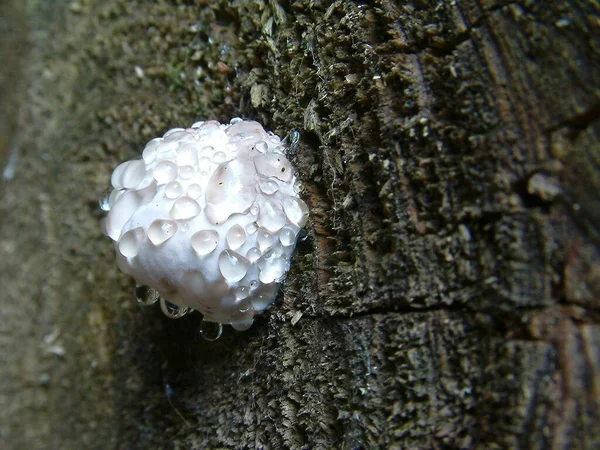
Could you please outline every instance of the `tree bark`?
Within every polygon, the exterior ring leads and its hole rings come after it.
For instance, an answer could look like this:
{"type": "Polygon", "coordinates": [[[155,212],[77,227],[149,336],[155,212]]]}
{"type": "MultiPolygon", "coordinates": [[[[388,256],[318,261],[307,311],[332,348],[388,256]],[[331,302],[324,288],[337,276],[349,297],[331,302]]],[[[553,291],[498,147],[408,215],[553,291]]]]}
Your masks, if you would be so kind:
{"type": "Polygon", "coordinates": [[[7,54],[21,54],[2,69],[20,75],[0,78],[2,102],[11,94],[17,126],[10,133],[12,145],[0,147],[1,162],[12,161],[14,171],[0,185],[0,441],[2,449],[394,448],[600,448],[600,7],[593,1],[512,2],[499,0],[328,2],[317,0],[227,1],[29,0],[24,8],[9,9],[8,22],[24,19],[28,25],[18,29],[30,46],[0,45],[7,54]],[[98,200],[108,186],[111,169],[123,160],[138,156],[145,142],[169,129],[203,119],[228,120],[234,116],[256,119],[282,136],[297,129],[302,139],[291,156],[304,186],[302,195],[312,209],[307,238],[300,243],[277,304],[244,333],[228,329],[214,344],[198,338],[199,312],[171,322],[155,308],[138,308],[132,296],[133,282],[117,270],[112,245],[100,232],[98,200]],[[23,90],[9,88],[22,79],[23,90]]]}

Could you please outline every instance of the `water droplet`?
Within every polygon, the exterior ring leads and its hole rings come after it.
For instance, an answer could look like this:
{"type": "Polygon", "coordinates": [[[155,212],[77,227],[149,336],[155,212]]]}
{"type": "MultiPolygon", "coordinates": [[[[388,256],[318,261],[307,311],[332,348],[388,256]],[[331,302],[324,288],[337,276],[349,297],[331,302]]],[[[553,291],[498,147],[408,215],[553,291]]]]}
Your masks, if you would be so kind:
{"type": "Polygon", "coordinates": [[[162,143],[163,139],[161,138],[155,138],[147,143],[142,153],[142,157],[146,164],[151,164],[155,159],[157,154],[158,146],[162,143]]]}
{"type": "Polygon", "coordinates": [[[246,241],[246,233],[242,227],[238,224],[236,224],[231,227],[226,236],[227,242],[229,246],[232,250],[236,250],[243,245],[246,241]]]}
{"type": "Polygon", "coordinates": [[[270,137],[269,140],[271,143],[278,144],[282,141],[281,140],[278,135],[274,135],[270,137]]]}
{"type": "Polygon", "coordinates": [[[119,251],[123,256],[128,257],[135,257],[140,252],[143,241],[145,238],[145,233],[143,227],[137,227],[137,228],[130,230],[123,234],[118,243],[118,247],[119,251]]]}
{"type": "Polygon", "coordinates": [[[166,160],[158,163],[155,167],[153,171],[153,175],[159,185],[168,183],[177,179],[177,165],[170,161],[166,160]]]}
{"type": "Polygon", "coordinates": [[[188,144],[176,150],[176,154],[177,164],[180,166],[193,166],[197,164],[198,160],[196,149],[196,144],[188,144]]]}
{"type": "Polygon", "coordinates": [[[291,164],[284,155],[276,153],[269,153],[256,156],[253,161],[257,171],[260,175],[267,178],[271,177],[275,177],[285,182],[291,182],[293,175],[293,169],[291,164]]]}
{"type": "Polygon", "coordinates": [[[151,200],[154,196],[156,192],[156,186],[154,183],[143,190],[129,190],[118,199],[112,207],[106,219],[106,229],[107,233],[112,240],[117,241],[121,234],[123,228],[137,210],[139,206],[151,200]]]}
{"type": "Polygon", "coordinates": [[[279,283],[272,283],[265,285],[261,285],[259,289],[256,290],[254,294],[251,298],[254,309],[258,311],[261,311],[267,308],[276,298],[279,287],[279,283]]]}
{"type": "Polygon", "coordinates": [[[289,246],[294,244],[296,236],[293,230],[289,228],[286,227],[279,231],[279,239],[284,246],[289,246]]]}
{"type": "Polygon", "coordinates": [[[272,261],[268,262],[260,272],[259,278],[262,283],[268,284],[274,281],[278,281],[282,278],[285,273],[287,269],[287,263],[285,259],[281,258],[276,258],[272,261]]]}
{"type": "Polygon", "coordinates": [[[172,181],[165,186],[165,196],[169,199],[175,199],[179,197],[183,194],[183,189],[182,185],[178,182],[176,181],[172,181]]]}
{"type": "Polygon", "coordinates": [[[226,280],[230,282],[236,282],[241,280],[246,274],[249,267],[250,263],[246,258],[231,250],[224,250],[219,256],[218,262],[221,273],[226,280]]]}
{"type": "Polygon", "coordinates": [[[274,201],[266,200],[261,205],[260,211],[257,222],[261,226],[272,232],[278,231],[286,224],[286,216],[280,204],[274,201]]]}
{"type": "Polygon", "coordinates": [[[259,211],[260,211],[258,205],[255,204],[254,206],[253,204],[250,210],[250,214],[254,216],[258,215],[259,211]]]}
{"type": "Polygon", "coordinates": [[[293,185],[293,189],[295,194],[299,194],[302,188],[302,185],[300,181],[298,180],[296,180],[293,185]]]}
{"type": "Polygon", "coordinates": [[[276,181],[269,179],[262,179],[262,177],[259,181],[259,186],[262,192],[267,195],[271,195],[275,193],[279,190],[279,185],[276,181]]]}
{"type": "Polygon", "coordinates": [[[248,314],[248,315],[240,319],[231,322],[230,325],[237,331],[244,331],[250,328],[252,325],[254,321],[253,314],[248,314]]]}
{"type": "Polygon", "coordinates": [[[221,336],[222,332],[222,324],[217,322],[211,322],[204,320],[200,323],[199,332],[203,339],[210,341],[216,341],[221,336]]]}
{"type": "Polygon", "coordinates": [[[136,285],[135,290],[135,297],[137,301],[141,304],[146,305],[151,305],[155,303],[159,298],[159,294],[156,290],[149,286],[143,285],[136,285]]]}
{"type": "Polygon", "coordinates": [[[245,229],[246,233],[251,235],[255,233],[258,229],[258,224],[257,226],[256,222],[249,222],[245,227],[245,229]]]}
{"type": "Polygon", "coordinates": [[[170,215],[173,219],[178,220],[185,220],[190,219],[197,216],[201,212],[201,208],[199,204],[193,199],[187,196],[183,196],[176,200],[171,210],[170,215]]]}
{"type": "Polygon", "coordinates": [[[230,120],[230,124],[232,125],[243,122],[243,119],[239,117],[235,117],[230,120]]]}
{"type": "Polygon", "coordinates": [[[237,300],[242,300],[247,298],[249,294],[249,288],[246,286],[240,286],[236,289],[235,294],[237,300]]]}
{"type": "Polygon", "coordinates": [[[263,252],[274,244],[276,238],[274,234],[267,230],[263,228],[258,230],[257,238],[257,242],[260,248],[263,252]]]}
{"type": "Polygon", "coordinates": [[[190,197],[196,199],[202,194],[202,189],[200,185],[195,183],[193,183],[188,187],[187,194],[190,197]]]}
{"type": "Polygon", "coordinates": [[[262,253],[261,252],[258,248],[254,247],[252,247],[247,251],[246,256],[251,263],[253,263],[259,259],[262,253]]]}
{"type": "Polygon", "coordinates": [[[202,156],[210,160],[211,159],[215,149],[211,146],[205,146],[201,148],[200,153],[202,156]]]}
{"type": "Polygon", "coordinates": [[[151,242],[156,246],[160,245],[169,239],[174,236],[177,231],[178,226],[175,222],[168,220],[155,220],[148,229],[148,237],[151,242]]]}
{"type": "Polygon", "coordinates": [[[106,212],[110,211],[111,206],[110,199],[110,194],[114,191],[111,189],[109,189],[109,192],[105,193],[102,198],[99,202],[99,207],[100,205],[101,210],[106,212]]]}
{"type": "MultiPolygon", "coordinates": [[[[163,139],[165,139],[175,134],[176,133],[180,133],[185,131],[185,129],[183,128],[174,128],[169,130],[163,135],[163,139]]],[[[173,140],[174,138],[170,139],[173,140]]],[[[175,137],[177,137],[176,135],[175,137]]]]}
{"type": "Polygon", "coordinates": [[[285,137],[282,141],[283,144],[289,146],[291,152],[292,150],[292,152],[297,149],[296,148],[299,142],[300,138],[300,132],[297,130],[293,130],[292,132],[285,137]]]}
{"type": "Polygon", "coordinates": [[[226,161],[227,159],[227,157],[225,153],[221,151],[217,151],[219,152],[215,152],[212,158],[212,161],[218,164],[220,164],[226,161]]]}
{"type": "Polygon", "coordinates": [[[219,233],[213,230],[203,230],[194,234],[191,239],[191,244],[193,248],[199,255],[203,256],[208,254],[212,252],[217,247],[219,240],[219,233]]]}
{"type": "Polygon", "coordinates": [[[189,312],[189,308],[185,307],[181,307],[170,302],[161,297],[160,300],[160,306],[162,311],[168,318],[173,319],[178,319],[182,317],[189,312]]]}
{"type": "Polygon", "coordinates": [[[304,201],[300,199],[292,198],[288,198],[284,200],[283,206],[285,214],[290,221],[291,222],[301,228],[305,225],[308,219],[308,213],[309,215],[308,207],[304,201]]]}
{"type": "Polygon", "coordinates": [[[258,141],[255,145],[255,149],[259,152],[262,153],[264,153],[268,150],[268,146],[267,142],[260,140],[262,141],[258,141]]]}
{"type": "Polygon", "coordinates": [[[204,121],[198,121],[194,123],[191,127],[191,128],[196,129],[201,127],[204,123],[204,121]]]}
{"type": "Polygon", "coordinates": [[[195,169],[191,166],[187,165],[180,168],[179,171],[181,178],[185,180],[194,178],[195,174],[195,169]]]}
{"type": "Polygon", "coordinates": [[[249,284],[249,285],[251,289],[255,289],[258,285],[258,282],[256,280],[252,280],[249,284]]]}

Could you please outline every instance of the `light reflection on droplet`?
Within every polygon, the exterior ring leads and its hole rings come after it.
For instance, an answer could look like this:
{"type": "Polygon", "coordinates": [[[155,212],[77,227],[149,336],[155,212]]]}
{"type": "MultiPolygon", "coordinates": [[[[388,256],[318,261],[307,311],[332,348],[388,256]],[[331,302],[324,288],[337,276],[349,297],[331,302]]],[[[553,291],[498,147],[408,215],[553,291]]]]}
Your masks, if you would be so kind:
{"type": "Polygon", "coordinates": [[[218,322],[211,322],[203,320],[200,324],[199,332],[202,338],[208,341],[216,341],[221,336],[222,332],[222,324],[218,322]]]}

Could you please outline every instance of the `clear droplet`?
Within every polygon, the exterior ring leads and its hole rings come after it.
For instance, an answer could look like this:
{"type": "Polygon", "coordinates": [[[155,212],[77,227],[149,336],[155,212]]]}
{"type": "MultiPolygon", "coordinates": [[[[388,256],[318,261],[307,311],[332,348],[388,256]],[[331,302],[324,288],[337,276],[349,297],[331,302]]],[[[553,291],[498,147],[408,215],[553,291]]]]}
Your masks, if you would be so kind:
{"type": "Polygon", "coordinates": [[[204,156],[204,157],[211,158],[214,152],[214,147],[210,146],[205,146],[200,150],[200,154],[204,156]]]}
{"type": "Polygon", "coordinates": [[[268,179],[263,179],[262,177],[259,181],[259,187],[264,194],[268,195],[272,195],[278,191],[279,189],[279,185],[276,181],[268,179]]]}
{"type": "Polygon", "coordinates": [[[309,212],[308,207],[304,201],[300,199],[292,198],[288,198],[284,200],[283,206],[285,214],[289,220],[300,228],[304,227],[308,219],[309,212]]]}
{"type": "Polygon", "coordinates": [[[284,246],[289,246],[294,244],[296,236],[293,230],[289,229],[291,228],[284,227],[279,233],[279,239],[284,246]]]}
{"type": "Polygon", "coordinates": [[[158,163],[155,167],[153,171],[153,175],[159,185],[168,183],[177,179],[177,165],[170,161],[166,160],[158,163]]]}
{"type": "Polygon", "coordinates": [[[261,284],[260,287],[255,292],[251,299],[253,307],[256,311],[261,311],[267,308],[275,299],[277,295],[279,288],[279,283],[272,283],[267,285],[261,284]]]}
{"type": "Polygon", "coordinates": [[[268,153],[259,155],[254,158],[254,162],[257,172],[262,176],[267,178],[271,177],[275,177],[285,182],[291,181],[293,174],[293,169],[290,163],[285,156],[277,153],[268,153]]]}
{"type": "Polygon", "coordinates": [[[187,165],[180,168],[179,171],[181,178],[185,180],[194,178],[195,174],[195,169],[191,166],[187,165]]]}
{"type": "Polygon", "coordinates": [[[301,184],[300,180],[295,180],[295,181],[293,184],[293,189],[295,194],[299,194],[302,188],[302,184],[301,184]]]}
{"type": "Polygon", "coordinates": [[[128,257],[135,257],[140,252],[143,241],[145,238],[145,233],[143,227],[138,227],[128,231],[119,239],[118,246],[119,251],[123,256],[128,257]]]}
{"type": "Polygon", "coordinates": [[[282,141],[281,140],[278,135],[272,135],[269,139],[270,142],[274,144],[278,144],[282,141]]]}
{"type": "Polygon", "coordinates": [[[267,142],[261,140],[255,144],[255,148],[258,152],[263,153],[267,152],[268,148],[268,146],[267,142]]]}
{"type": "Polygon", "coordinates": [[[109,189],[109,192],[105,193],[99,202],[99,207],[100,205],[101,210],[106,212],[110,211],[111,206],[110,199],[110,195],[113,191],[113,189],[109,189]]]}
{"type": "MultiPolygon", "coordinates": [[[[163,139],[165,139],[178,133],[184,132],[186,130],[183,128],[174,128],[169,130],[163,135],[163,139]]],[[[170,139],[173,140],[179,136],[179,134],[175,136],[170,139]]]]}
{"type": "Polygon", "coordinates": [[[226,280],[230,282],[236,282],[241,280],[246,274],[251,263],[246,258],[231,250],[224,250],[219,256],[218,262],[221,273],[226,280]]]}
{"type": "Polygon", "coordinates": [[[199,184],[193,183],[188,187],[187,194],[190,198],[196,199],[200,197],[202,193],[202,188],[199,184]]]}
{"type": "Polygon", "coordinates": [[[286,216],[279,202],[267,200],[262,202],[257,222],[260,226],[265,228],[272,232],[277,232],[286,224],[286,216]]]}
{"type": "Polygon", "coordinates": [[[274,260],[267,263],[264,268],[260,271],[259,278],[262,283],[268,284],[281,279],[285,273],[287,269],[287,262],[282,258],[275,258],[274,260]]]}
{"type": "Polygon", "coordinates": [[[256,280],[252,280],[249,284],[249,285],[251,289],[255,289],[258,285],[258,282],[256,280]]]}
{"type": "Polygon", "coordinates": [[[255,204],[251,206],[250,210],[250,214],[254,216],[257,216],[260,210],[258,206],[258,205],[255,204]]]}
{"type": "Polygon", "coordinates": [[[243,122],[243,119],[239,117],[235,117],[230,120],[230,124],[232,125],[243,122]]]}
{"type": "Polygon", "coordinates": [[[263,228],[259,228],[257,236],[257,242],[261,251],[265,252],[264,251],[269,248],[275,243],[276,237],[273,233],[263,228]]]}
{"type": "Polygon", "coordinates": [[[242,227],[238,224],[234,224],[229,230],[226,237],[228,245],[232,250],[236,250],[243,245],[246,241],[246,233],[242,227]]]}
{"type": "Polygon", "coordinates": [[[217,153],[216,151],[212,157],[212,161],[218,164],[220,164],[226,161],[227,159],[227,157],[225,153],[221,151],[218,151],[217,153]]]}
{"type": "Polygon", "coordinates": [[[245,331],[251,327],[254,321],[253,314],[249,314],[244,317],[231,322],[231,327],[237,331],[245,331]]]}
{"type": "Polygon", "coordinates": [[[248,260],[252,263],[253,263],[259,259],[262,253],[261,252],[258,248],[254,247],[252,247],[247,251],[246,256],[248,260]]]}
{"type": "Polygon", "coordinates": [[[170,302],[161,297],[160,298],[160,306],[162,311],[168,318],[173,319],[178,319],[182,317],[188,313],[190,309],[186,307],[181,307],[170,302]]]}
{"type": "Polygon", "coordinates": [[[222,332],[222,324],[218,322],[211,322],[204,320],[200,323],[199,332],[203,339],[210,341],[216,341],[221,336],[222,332]]]}
{"type": "Polygon", "coordinates": [[[159,293],[153,288],[149,286],[143,285],[136,285],[135,290],[135,297],[138,303],[149,306],[152,305],[158,301],[159,297],[159,293]]]}
{"type": "Polygon", "coordinates": [[[187,144],[177,150],[176,153],[177,164],[180,166],[193,166],[198,163],[198,159],[196,149],[196,144],[187,144]]]}
{"type": "Polygon", "coordinates": [[[183,196],[176,200],[171,210],[170,215],[172,219],[179,220],[185,220],[190,219],[197,216],[201,212],[201,208],[199,204],[193,199],[187,196],[183,196]]]}
{"type": "Polygon", "coordinates": [[[208,254],[215,250],[218,244],[219,240],[219,233],[213,230],[203,230],[194,234],[191,239],[191,244],[193,248],[199,255],[203,256],[208,254]]]}
{"type": "Polygon", "coordinates": [[[247,298],[249,294],[249,288],[246,286],[239,286],[235,291],[235,295],[237,300],[242,300],[247,298]]]}
{"type": "Polygon", "coordinates": [[[247,234],[251,235],[255,233],[258,229],[258,224],[257,226],[256,222],[250,222],[245,226],[245,230],[247,234]]]}
{"type": "Polygon", "coordinates": [[[165,186],[165,196],[169,199],[175,199],[179,197],[183,194],[183,189],[182,185],[178,182],[176,181],[172,181],[165,186]]]}
{"type": "Polygon", "coordinates": [[[160,245],[169,239],[174,236],[177,231],[178,226],[175,222],[168,220],[155,220],[148,229],[148,237],[151,242],[156,246],[160,245]]]}

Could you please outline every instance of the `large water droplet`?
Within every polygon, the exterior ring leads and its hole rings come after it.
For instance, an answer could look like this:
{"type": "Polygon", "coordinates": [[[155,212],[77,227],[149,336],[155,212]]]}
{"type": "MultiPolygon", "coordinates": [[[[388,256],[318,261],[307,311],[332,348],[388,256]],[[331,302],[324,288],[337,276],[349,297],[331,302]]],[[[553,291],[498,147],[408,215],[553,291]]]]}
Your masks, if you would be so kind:
{"type": "Polygon", "coordinates": [[[287,263],[285,259],[281,258],[276,258],[272,261],[269,261],[260,272],[259,278],[262,283],[268,284],[281,279],[285,273],[287,269],[287,263]]]}
{"type": "Polygon", "coordinates": [[[230,124],[232,125],[243,122],[243,119],[239,117],[235,117],[230,120],[230,124]]]}
{"type": "Polygon", "coordinates": [[[165,186],[165,196],[169,199],[175,199],[179,197],[183,194],[183,189],[182,185],[178,182],[176,181],[172,181],[165,186]]]}
{"type": "Polygon", "coordinates": [[[282,208],[278,202],[267,200],[262,202],[257,222],[260,226],[265,228],[272,232],[277,232],[286,224],[286,217],[282,208]]]}
{"type": "Polygon", "coordinates": [[[238,224],[234,224],[229,230],[226,237],[228,245],[232,250],[236,250],[243,245],[246,241],[246,233],[242,227],[238,224]]]}
{"type": "Polygon", "coordinates": [[[260,140],[262,141],[257,142],[254,147],[258,152],[263,153],[267,152],[268,148],[268,146],[267,142],[260,140]]]}
{"type": "Polygon", "coordinates": [[[250,263],[246,258],[231,250],[224,250],[219,256],[218,262],[221,273],[226,280],[230,282],[236,282],[241,280],[245,276],[250,265],[250,263]]]}
{"type": "Polygon", "coordinates": [[[137,210],[139,206],[151,200],[154,196],[156,192],[156,185],[154,183],[149,186],[141,190],[132,190],[128,191],[120,197],[112,207],[106,219],[106,229],[107,233],[112,240],[117,241],[121,234],[123,228],[137,210]]]}
{"type": "Polygon", "coordinates": [[[110,211],[111,205],[110,200],[110,196],[114,191],[113,189],[109,189],[103,196],[99,202],[99,207],[100,205],[101,210],[106,212],[110,211]]]}
{"type": "Polygon", "coordinates": [[[200,323],[199,332],[203,339],[210,341],[216,341],[221,336],[222,332],[222,324],[217,322],[211,322],[204,320],[200,323]]]}
{"type": "Polygon", "coordinates": [[[195,166],[198,162],[198,158],[195,144],[187,144],[176,150],[176,157],[178,166],[195,166]]]}
{"type": "Polygon", "coordinates": [[[272,195],[278,191],[279,189],[279,185],[276,181],[269,179],[262,179],[262,177],[259,181],[259,187],[262,192],[267,195],[272,195]]]}
{"type": "Polygon", "coordinates": [[[249,288],[246,286],[239,286],[235,291],[235,295],[237,300],[242,300],[247,298],[249,294],[249,288]]]}
{"type": "Polygon", "coordinates": [[[146,305],[151,305],[155,303],[159,298],[159,294],[156,290],[149,286],[143,285],[136,285],[135,290],[135,297],[137,301],[141,304],[146,305]]]}
{"type": "Polygon", "coordinates": [[[185,307],[181,307],[170,302],[161,297],[160,300],[160,306],[162,311],[168,318],[173,319],[178,319],[182,317],[189,312],[189,308],[185,307]]]}
{"type": "Polygon", "coordinates": [[[232,214],[239,213],[245,213],[251,206],[256,196],[255,186],[256,176],[256,172],[251,162],[239,159],[235,159],[219,166],[209,180],[206,190],[206,196],[207,204],[205,210],[206,215],[210,222],[214,224],[220,224],[229,218],[232,214]]]}
{"type": "Polygon", "coordinates": [[[293,174],[293,169],[291,164],[285,156],[277,153],[268,153],[259,155],[254,158],[254,162],[257,172],[262,176],[268,178],[275,177],[285,182],[291,181],[293,174]]]}
{"type": "Polygon", "coordinates": [[[256,222],[250,222],[245,226],[245,230],[247,234],[251,235],[255,233],[258,229],[258,224],[257,226],[256,222]]]}
{"type": "Polygon", "coordinates": [[[247,251],[246,256],[248,260],[252,263],[253,263],[259,259],[262,253],[261,252],[258,248],[254,247],[252,247],[247,251]]]}
{"type": "Polygon", "coordinates": [[[143,241],[145,238],[145,233],[143,227],[138,227],[133,229],[132,229],[123,234],[118,243],[118,249],[121,254],[126,257],[135,257],[140,252],[143,241]]]}
{"type": "Polygon", "coordinates": [[[199,198],[202,193],[202,188],[199,184],[193,183],[188,187],[187,194],[190,197],[195,199],[199,198]]]}
{"type": "Polygon", "coordinates": [[[308,217],[309,212],[308,207],[304,201],[298,198],[288,198],[284,200],[283,205],[285,214],[290,221],[291,222],[301,228],[307,223],[308,217]]]}
{"type": "Polygon", "coordinates": [[[269,248],[275,243],[276,237],[273,233],[263,228],[258,230],[257,238],[257,242],[261,251],[265,252],[264,251],[269,248]]]}
{"type": "Polygon", "coordinates": [[[294,244],[296,236],[293,230],[289,228],[286,227],[279,231],[279,239],[281,243],[285,246],[289,246],[294,244]]]}
{"type": "Polygon", "coordinates": [[[172,162],[167,160],[159,162],[155,167],[153,171],[153,175],[159,185],[168,183],[177,179],[177,165],[172,162]]]}
{"type": "Polygon", "coordinates": [[[178,226],[175,222],[168,220],[155,220],[148,229],[148,237],[151,242],[156,246],[160,245],[169,239],[174,236],[177,231],[178,226]]]}
{"type": "Polygon", "coordinates": [[[208,254],[212,252],[217,247],[219,240],[219,233],[213,230],[203,230],[194,234],[191,239],[191,244],[193,248],[199,255],[203,256],[208,254]]]}
{"type": "Polygon", "coordinates": [[[185,220],[190,219],[197,216],[201,212],[201,208],[199,204],[193,199],[187,196],[183,196],[176,200],[171,210],[170,215],[173,219],[178,220],[185,220]]]}
{"type": "Polygon", "coordinates": [[[185,129],[183,128],[172,128],[174,129],[170,129],[163,135],[163,139],[167,140],[168,136],[172,136],[170,140],[167,141],[167,142],[179,139],[180,136],[181,138],[181,133],[185,131],[185,129]]]}
{"type": "Polygon", "coordinates": [[[252,325],[254,321],[253,314],[248,314],[243,317],[239,319],[234,320],[229,324],[237,331],[244,331],[250,328],[252,325]]]}
{"type": "Polygon", "coordinates": [[[220,151],[217,152],[216,151],[212,157],[212,161],[215,163],[220,164],[226,161],[227,160],[227,156],[224,152],[220,151]]]}
{"type": "Polygon", "coordinates": [[[251,298],[254,309],[258,311],[261,311],[267,308],[276,298],[279,287],[279,283],[272,283],[265,285],[261,285],[253,294],[251,298]]]}

